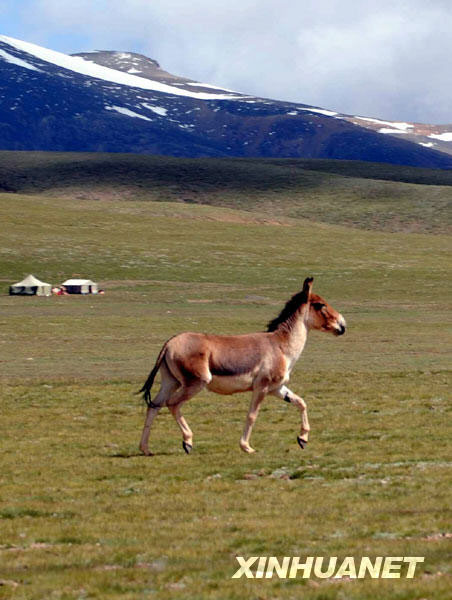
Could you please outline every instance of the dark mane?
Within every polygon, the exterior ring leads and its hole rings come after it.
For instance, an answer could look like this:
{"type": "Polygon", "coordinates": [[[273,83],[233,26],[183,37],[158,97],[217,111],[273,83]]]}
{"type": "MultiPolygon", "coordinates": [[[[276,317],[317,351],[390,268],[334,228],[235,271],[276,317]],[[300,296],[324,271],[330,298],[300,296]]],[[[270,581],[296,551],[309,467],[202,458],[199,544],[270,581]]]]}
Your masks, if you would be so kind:
{"type": "Polygon", "coordinates": [[[304,289],[290,298],[278,316],[267,324],[267,332],[271,332],[277,330],[281,324],[285,324],[288,329],[291,329],[295,321],[294,317],[300,307],[308,302],[308,292],[304,289]]]}

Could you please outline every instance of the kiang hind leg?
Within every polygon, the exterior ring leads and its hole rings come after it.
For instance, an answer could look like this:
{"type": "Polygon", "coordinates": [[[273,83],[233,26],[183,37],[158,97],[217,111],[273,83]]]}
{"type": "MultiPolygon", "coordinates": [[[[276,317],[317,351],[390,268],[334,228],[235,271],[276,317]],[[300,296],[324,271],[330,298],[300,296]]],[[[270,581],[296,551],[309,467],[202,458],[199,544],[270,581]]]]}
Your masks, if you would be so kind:
{"type": "Polygon", "coordinates": [[[181,406],[205,388],[210,382],[212,378],[207,362],[204,357],[200,356],[197,361],[193,360],[189,364],[185,364],[181,361],[175,360],[171,357],[168,357],[167,362],[168,367],[173,376],[181,382],[181,386],[173,393],[167,403],[168,408],[175,419],[182,433],[183,439],[182,445],[185,452],[189,454],[193,447],[193,434],[187,422],[181,413],[181,406]]]}
{"type": "Polygon", "coordinates": [[[184,451],[188,454],[190,453],[193,447],[193,434],[187,422],[181,413],[181,408],[182,402],[174,406],[168,406],[169,409],[172,415],[175,419],[182,433],[183,439],[182,443],[184,451]]]}
{"type": "Polygon", "coordinates": [[[145,423],[143,429],[139,446],[140,451],[147,456],[152,456],[153,454],[149,450],[148,444],[150,431],[153,421],[155,417],[159,412],[160,408],[155,408],[148,406],[146,414],[145,423]]]}
{"type": "Polygon", "coordinates": [[[189,400],[206,387],[207,383],[204,379],[201,379],[185,382],[171,397],[168,402],[168,408],[175,419],[182,433],[183,439],[182,445],[185,452],[189,454],[193,447],[193,434],[187,422],[181,413],[181,408],[182,404],[189,400]]]}
{"type": "Polygon", "coordinates": [[[145,421],[139,446],[139,449],[146,455],[152,455],[148,446],[150,432],[153,422],[161,407],[167,403],[171,396],[180,386],[179,382],[169,371],[165,364],[163,362],[160,368],[161,380],[161,386],[159,391],[153,400],[151,405],[147,409],[145,421]]]}

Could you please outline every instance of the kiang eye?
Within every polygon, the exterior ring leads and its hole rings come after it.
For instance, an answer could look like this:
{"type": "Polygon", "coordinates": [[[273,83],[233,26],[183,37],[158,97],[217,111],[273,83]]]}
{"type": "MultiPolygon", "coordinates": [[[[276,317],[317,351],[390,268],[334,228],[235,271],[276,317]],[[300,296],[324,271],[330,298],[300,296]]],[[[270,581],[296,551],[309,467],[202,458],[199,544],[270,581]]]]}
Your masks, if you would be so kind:
{"type": "Polygon", "coordinates": [[[313,303],[313,306],[316,311],[318,311],[325,307],[325,304],[321,303],[313,303]]]}

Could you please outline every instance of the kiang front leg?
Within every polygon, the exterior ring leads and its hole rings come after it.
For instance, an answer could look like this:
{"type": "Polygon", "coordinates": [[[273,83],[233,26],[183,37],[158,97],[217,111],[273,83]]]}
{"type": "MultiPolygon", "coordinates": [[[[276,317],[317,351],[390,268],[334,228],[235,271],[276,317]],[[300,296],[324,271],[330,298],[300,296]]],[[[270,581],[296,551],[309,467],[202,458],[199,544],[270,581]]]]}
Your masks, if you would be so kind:
{"type": "Polygon", "coordinates": [[[285,386],[281,386],[281,387],[272,392],[273,395],[298,407],[301,414],[301,425],[300,434],[297,438],[297,442],[303,450],[308,442],[308,438],[310,429],[307,412],[307,406],[305,401],[285,386]]]}
{"type": "Polygon", "coordinates": [[[261,403],[265,397],[266,392],[263,390],[254,390],[253,393],[249,409],[245,423],[244,431],[240,440],[240,447],[244,452],[249,453],[253,453],[256,451],[250,446],[249,442],[253,426],[257,418],[260,408],[261,403]]]}

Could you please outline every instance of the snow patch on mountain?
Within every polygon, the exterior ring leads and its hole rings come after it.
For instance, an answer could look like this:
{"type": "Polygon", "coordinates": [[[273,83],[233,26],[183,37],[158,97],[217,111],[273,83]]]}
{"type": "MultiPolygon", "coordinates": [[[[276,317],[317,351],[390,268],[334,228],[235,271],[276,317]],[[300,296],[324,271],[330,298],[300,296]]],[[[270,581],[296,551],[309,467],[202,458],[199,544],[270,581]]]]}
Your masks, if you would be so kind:
{"type": "Polygon", "coordinates": [[[382,128],[378,129],[379,134],[380,133],[387,134],[405,134],[409,133],[408,131],[403,129],[385,128],[382,128]]]}
{"type": "Polygon", "coordinates": [[[355,116],[355,118],[363,121],[367,121],[373,123],[390,126],[391,130],[383,131],[379,130],[380,133],[396,133],[394,129],[406,132],[408,129],[412,129],[414,127],[413,124],[402,122],[395,122],[379,120],[377,119],[358,116],[355,116]]]}
{"type": "Polygon", "coordinates": [[[148,109],[161,116],[166,116],[168,112],[168,109],[158,106],[154,106],[147,103],[142,103],[143,107],[148,109]]]}
{"type": "Polygon", "coordinates": [[[191,82],[191,81],[187,84],[191,87],[201,87],[211,89],[215,89],[217,90],[229,92],[234,94],[241,93],[236,91],[225,88],[219,87],[215,85],[196,82],[191,82]]]}
{"type": "Polygon", "coordinates": [[[153,120],[143,115],[137,113],[131,110],[124,107],[114,106],[105,106],[105,109],[108,110],[117,112],[126,116],[143,119],[148,121],[152,121],[153,120]]]}
{"type": "Polygon", "coordinates": [[[430,134],[428,137],[430,138],[437,139],[441,141],[447,142],[451,142],[452,140],[452,132],[443,132],[445,133],[437,134],[430,134]]]}
{"type": "Polygon", "coordinates": [[[0,58],[2,58],[8,62],[27,69],[42,72],[41,70],[34,66],[19,58],[12,55],[1,49],[0,50],[0,58]]]}
{"type": "Polygon", "coordinates": [[[338,113],[333,111],[309,107],[301,107],[297,110],[303,110],[320,114],[327,116],[334,116],[338,115],[338,113]]]}

